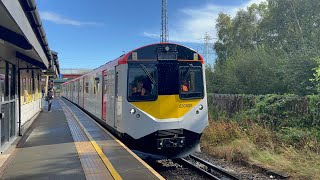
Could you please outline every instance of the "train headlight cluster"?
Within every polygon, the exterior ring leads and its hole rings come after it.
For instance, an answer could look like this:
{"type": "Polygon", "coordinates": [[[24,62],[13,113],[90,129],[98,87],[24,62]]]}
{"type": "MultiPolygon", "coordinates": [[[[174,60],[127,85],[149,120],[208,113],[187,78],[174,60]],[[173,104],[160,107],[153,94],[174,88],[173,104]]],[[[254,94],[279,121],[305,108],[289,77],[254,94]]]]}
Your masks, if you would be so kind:
{"type": "Polygon", "coordinates": [[[130,114],[135,114],[136,112],[136,111],[133,107],[130,111],[130,114]]]}
{"type": "Polygon", "coordinates": [[[199,106],[199,110],[203,110],[203,105],[200,104],[199,106]]]}

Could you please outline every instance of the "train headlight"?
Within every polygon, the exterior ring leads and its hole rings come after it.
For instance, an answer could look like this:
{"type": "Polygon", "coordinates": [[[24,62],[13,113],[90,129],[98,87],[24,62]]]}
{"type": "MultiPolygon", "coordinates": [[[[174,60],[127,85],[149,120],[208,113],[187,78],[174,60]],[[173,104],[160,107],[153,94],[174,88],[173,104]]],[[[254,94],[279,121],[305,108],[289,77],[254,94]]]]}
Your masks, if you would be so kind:
{"type": "Polygon", "coordinates": [[[130,114],[135,114],[136,112],[136,111],[133,107],[130,111],[130,114]]]}
{"type": "Polygon", "coordinates": [[[200,104],[199,106],[199,110],[203,110],[203,105],[200,104]]]}

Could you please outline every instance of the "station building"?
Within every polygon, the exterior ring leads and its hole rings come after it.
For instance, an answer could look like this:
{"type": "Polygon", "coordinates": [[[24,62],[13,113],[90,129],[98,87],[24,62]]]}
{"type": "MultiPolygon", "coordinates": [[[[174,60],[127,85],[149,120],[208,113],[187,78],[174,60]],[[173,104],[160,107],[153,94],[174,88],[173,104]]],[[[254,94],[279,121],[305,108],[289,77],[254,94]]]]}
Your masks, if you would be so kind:
{"type": "Polygon", "coordinates": [[[32,122],[35,117],[39,114],[43,105],[42,93],[41,91],[43,86],[47,87],[49,78],[56,78],[59,74],[59,70],[58,53],[50,50],[47,38],[34,0],[0,0],[0,122],[0,131],[1,137],[0,148],[1,152],[7,149],[18,136],[23,134],[32,122]],[[46,80],[46,84],[41,84],[41,80],[44,76],[46,80]]]}

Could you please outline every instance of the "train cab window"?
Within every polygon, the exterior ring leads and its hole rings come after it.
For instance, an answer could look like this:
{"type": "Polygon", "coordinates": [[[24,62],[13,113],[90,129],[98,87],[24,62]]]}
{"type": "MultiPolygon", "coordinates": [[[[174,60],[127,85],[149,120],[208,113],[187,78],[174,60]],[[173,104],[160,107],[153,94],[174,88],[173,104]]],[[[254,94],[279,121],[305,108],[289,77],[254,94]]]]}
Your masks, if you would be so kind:
{"type": "Polygon", "coordinates": [[[201,66],[195,66],[189,65],[191,66],[181,66],[179,69],[180,90],[180,98],[183,99],[194,99],[203,98],[204,94],[204,90],[203,79],[202,70],[201,66]]]}
{"type": "Polygon", "coordinates": [[[153,101],[157,99],[157,80],[158,82],[157,74],[157,70],[155,64],[131,64],[129,65],[128,76],[128,100],[131,101],[153,101]]]}

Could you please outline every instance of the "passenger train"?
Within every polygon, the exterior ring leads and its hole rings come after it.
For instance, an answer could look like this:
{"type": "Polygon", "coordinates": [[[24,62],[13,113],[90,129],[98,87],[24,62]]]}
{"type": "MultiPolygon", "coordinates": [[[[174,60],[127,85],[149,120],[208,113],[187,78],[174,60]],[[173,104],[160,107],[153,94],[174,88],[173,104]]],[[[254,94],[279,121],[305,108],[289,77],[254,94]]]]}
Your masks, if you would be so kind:
{"type": "Polygon", "coordinates": [[[200,138],[205,128],[208,124],[208,117],[207,96],[206,92],[204,59],[196,51],[181,45],[170,43],[157,43],[138,48],[117,58],[86,74],[62,84],[62,91],[61,95],[81,108],[91,115],[126,144],[130,148],[143,158],[162,159],[169,159],[183,157],[195,151],[199,146],[200,138]]]}

